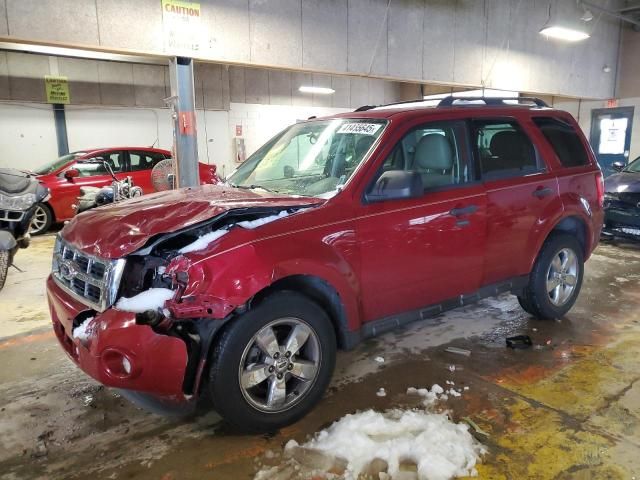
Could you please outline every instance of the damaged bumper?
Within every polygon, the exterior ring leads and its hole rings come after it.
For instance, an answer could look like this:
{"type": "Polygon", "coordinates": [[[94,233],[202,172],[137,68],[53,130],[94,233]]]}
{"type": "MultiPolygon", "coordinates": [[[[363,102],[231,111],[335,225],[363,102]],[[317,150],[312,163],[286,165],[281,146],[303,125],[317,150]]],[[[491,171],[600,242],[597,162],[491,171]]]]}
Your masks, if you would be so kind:
{"type": "Polygon", "coordinates": [[[86,306],[72,298],[57,285],[50,276],[47,280],[47,296],[55,334],[66,353],[83,371],[99,382],[110,387],[149,393],[178,401],[185,401],[183,386],[188,358],[187,349],[184,341],[178,338],[155,333],[149,326],[135,324],[135,314],[112,309],[99,313],[89,310],[86,306]],[[81,338],[73,338],[73,330],[82,320],[94,316],[87,326],[86,335],[81,338]]]}

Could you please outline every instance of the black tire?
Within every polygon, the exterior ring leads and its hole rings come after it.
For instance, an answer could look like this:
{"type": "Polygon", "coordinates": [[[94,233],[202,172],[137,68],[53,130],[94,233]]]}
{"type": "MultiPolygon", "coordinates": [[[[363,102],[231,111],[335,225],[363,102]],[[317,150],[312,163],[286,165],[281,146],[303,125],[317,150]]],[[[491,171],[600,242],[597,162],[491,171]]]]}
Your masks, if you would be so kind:
{"type": "Polygon", "coordinates": [[[584,268],[584,256],[582,247],[575,237],[566,233],[553,233],[546,240],[539,253],[529,278],[529,284],[518,298],[520,304],[524,310],[536,317],[543,319],[557,319],[563,317],[573,306],[579,294],[583,280],[584,268]],[[547,278],[551,264],[558,254],[565,249],[570,250],[576,257],[577,270],[575,276],[575,287],[566,300],[560,306],[553,303],[547,290],[547,278]]]}
{"type": "Polygon", "coordinates": [[[537,313],[533,305],[527,295],[526,290],[528,289],[525,289],[525,290],[521,295],[517,296],[518,301],[522,309],[526,312],[534,316],[537,316],[537,313]]]}
{"type": "Polygon", "coordinates": [[[10,262],[10,258],[11,256],[9,251],[4,250],[0,252],[0,291],[4,287],[8,273],[9,266],[10,262]]]}
{"type": "Polygon", "coordinates": [[[32,221],[31,227],[29,231],[31,235],[40,235],[46,233],[52,225],[54,218],[52,210],[47,204],[43,203],[39,203],[36,207],[36,211],[34,214],[34,218],[32,221]],[[37,225],[36,224],[36,216],[38,216],[37,225]]]}
{"type": "MultiPolygon", "coordinates": [[[[236,429],[245,432],[273,432],[298,420],[308,413],[321,399],[331,379],[335,364],[336,348],[335,333],[328,315],[320,306],[303,295],[289,291],[274,293],[258,305],[234,320],[228,325],[214,346],[209,373],[208,389],[214,407],[221,416],[236,429]],[[314,379],[299,398],[294,398],[292,405],[283,411],[273,412],[262,411],[250,403],[240,383],[240,368],[244,354],[254,342],[254,336],[269,324],[288,317],[300,320],[307,326],[311,328],[319,347],[320,359],[314,379]]],[[[296,379],[285,373],[285,379],[296,379]]]]}

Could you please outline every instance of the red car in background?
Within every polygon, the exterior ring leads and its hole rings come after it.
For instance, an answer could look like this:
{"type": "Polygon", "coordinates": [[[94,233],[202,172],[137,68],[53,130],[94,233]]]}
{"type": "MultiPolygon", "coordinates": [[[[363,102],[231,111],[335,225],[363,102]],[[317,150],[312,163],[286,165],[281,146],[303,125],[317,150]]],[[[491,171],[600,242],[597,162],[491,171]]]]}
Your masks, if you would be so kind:
{"type": "MultiPolygon", "coordinates": [[[[145,194],[155,192],[151,180],[151,170],[160,161],[172,157],[171,152],[162,149],[134,147],[112,147],[114,148],[88,149],[67,154],[36,169],[32,172],[38,176],[38,180],[51,190],[51,198],[46,202],[38,205],[32,224],[31,234],[40,234],[46,232],[53,223],[63,222],[73,217],[75,213],[73,207],[80,193],[80,188],[88,186],[99,187],[110,185],[113,180],[102,164],[82,162],[91,159],[103,159],[109,163],[118,179],[123,179],[128,176],[132,177],[133,184],[142,188],[145,194]]],[[[216,166],[199,163],[199,173],[201,184],[217,184],[216,166]]]]}

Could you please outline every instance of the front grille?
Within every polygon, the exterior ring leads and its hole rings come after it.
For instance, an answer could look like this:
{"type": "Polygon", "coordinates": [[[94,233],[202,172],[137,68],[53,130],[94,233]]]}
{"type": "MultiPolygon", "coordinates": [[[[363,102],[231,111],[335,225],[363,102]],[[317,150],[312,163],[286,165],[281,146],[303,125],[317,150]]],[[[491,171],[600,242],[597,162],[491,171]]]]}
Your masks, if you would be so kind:
{"type": "Polygon", "coordinates": [[[113,260],[103,259],[85,253],[70,244],[58,236],[54,250],[52,271],[54,280],[64,289],[81,302],[101,312],[110,307],[115,301],[120,280],[124,266],[124,259],[113,260]]]}
{"type": "Polygon", "coordinates": [[[9,222],[19,222],[23,219],[25,212],[21,211],[8,210],[0,209],[0,221],[9,222]]]}

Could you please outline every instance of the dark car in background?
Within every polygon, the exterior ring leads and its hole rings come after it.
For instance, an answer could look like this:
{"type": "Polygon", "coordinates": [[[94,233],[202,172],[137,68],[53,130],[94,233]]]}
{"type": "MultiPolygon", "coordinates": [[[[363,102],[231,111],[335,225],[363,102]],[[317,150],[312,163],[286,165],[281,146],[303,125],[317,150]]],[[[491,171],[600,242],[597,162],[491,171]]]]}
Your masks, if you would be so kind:
{"type": "MultiPolygon", "coordinates": [[[[139,147],[113,147],[111,148],[94,148],[73,152],[47,163],[29,173],[35,174],[40,182],[50,189],[51,197],[47,202],[38,204],[32,224],[31,234],[40,234],[46,232],[53,223],[63,222],[72,218],[76,214],[73,205],[77,203],[81,187],[104,187],[110,185],[113,179],[103,164],[94,161],[97,159],[102,160],[110,165],[117,179],[122,180],[128,176],[132,178],[133,184],[142,188],[144,194],[155,192],[151,179],[151,169],[160,161],[171,157],[171,152],[162,149],[139,147]]],[[[216,166],[199,163],[200,180],[202,184],[217,183],[216,166]]]]}
{"type": "Polygon", "coordinates": [[[614,163],[613,168],[618,172],[605,179],[605,222],[603,233],[604,237],[619,237],[636,240],[640,240],[640,156],[626,166],[620,163],[614,163]]]}

